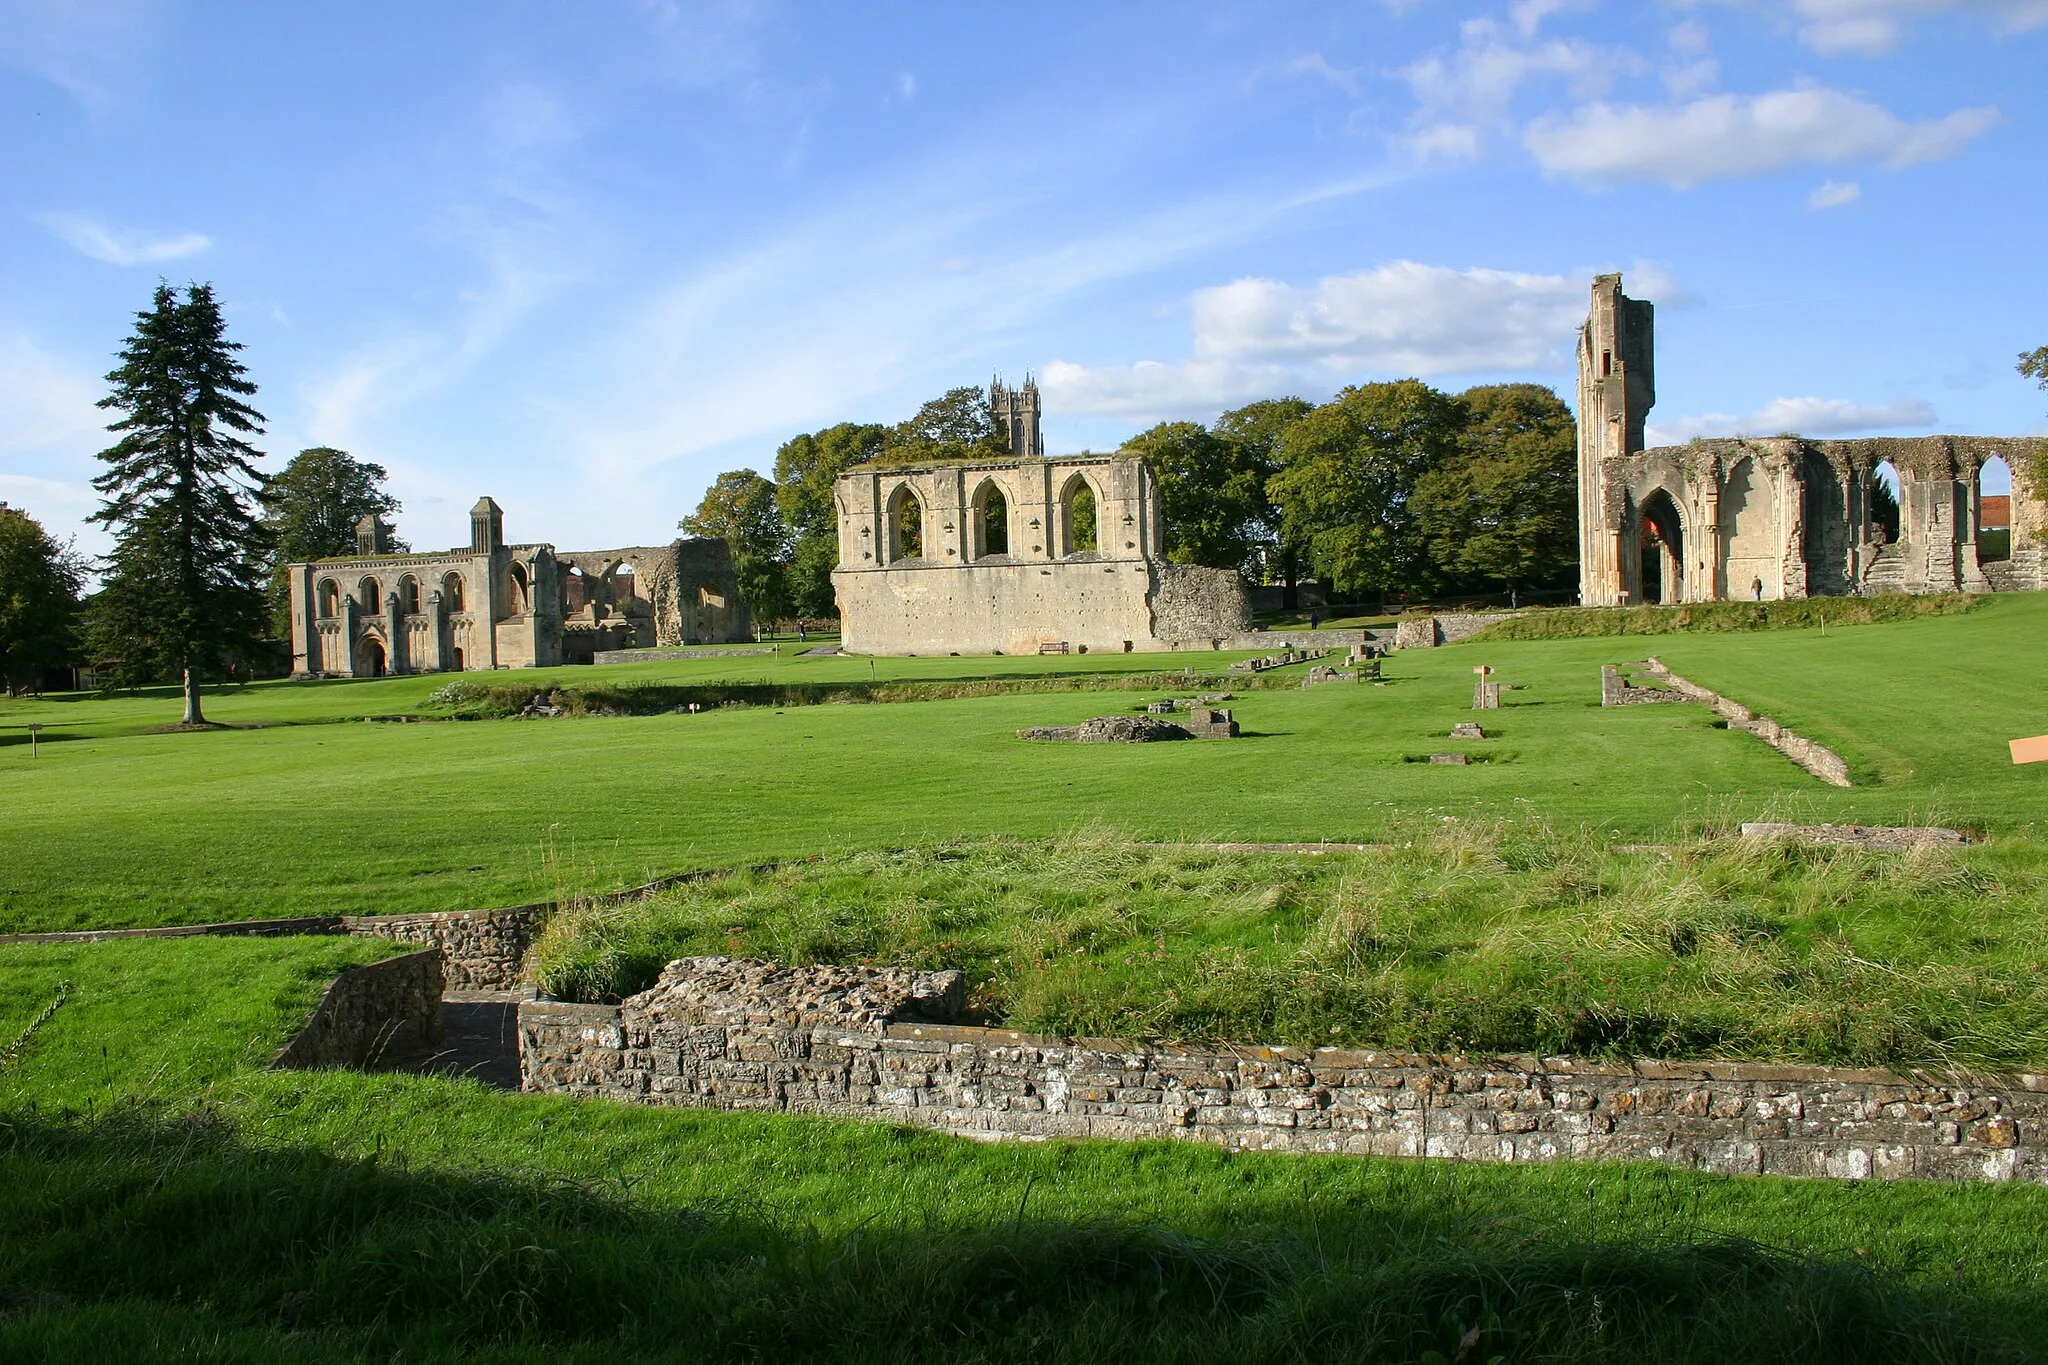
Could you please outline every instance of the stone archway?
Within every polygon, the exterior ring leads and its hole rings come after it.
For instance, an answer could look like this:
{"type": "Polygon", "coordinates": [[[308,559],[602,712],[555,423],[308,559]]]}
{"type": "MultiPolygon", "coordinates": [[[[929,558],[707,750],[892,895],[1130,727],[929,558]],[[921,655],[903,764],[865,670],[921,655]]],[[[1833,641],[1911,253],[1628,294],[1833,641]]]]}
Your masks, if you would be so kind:
{"type": "Polygon", "coordinates": [[[358,665],[356,671],[358,676],[383,677],[388,673],[388,658],[383,642],[375,636],[364,636],[358,646],[358,665]]]}
{"type": "Polygon", "coordinates": [[[1646,604],[1666,604],[1684,600],[1684,527],[1677,503],[1666,490],[1658,488],[1644,499],[1639,508],[1641,563],[1641,601],[1646,604]]]}

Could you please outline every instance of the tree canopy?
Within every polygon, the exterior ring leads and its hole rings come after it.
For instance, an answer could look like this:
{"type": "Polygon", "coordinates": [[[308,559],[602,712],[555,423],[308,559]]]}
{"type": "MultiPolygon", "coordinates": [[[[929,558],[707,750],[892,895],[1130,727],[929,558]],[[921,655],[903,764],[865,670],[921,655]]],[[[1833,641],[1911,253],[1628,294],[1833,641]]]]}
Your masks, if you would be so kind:
{"type": "Polygon", "coordinates": [[[1469,389],[1458,398],[1466,410],[1466,422],[1446,463],[1420,474],[1411,500],[1418,529],[1426,539],[1431,560],[1451,584],[1494,583],[1518,590],[1567,581],[1576,572],[1577,456],[1576,428],[1571,412],[1551,390],[1535,384],[1509,384],[1469,389]]]}
{"type": "Polygon", "coordinates": [[[773,620],[787,614],[786,569],[791,536],[777,508],[777,486],[750,468],[720,474],[694,513],[683,519],[679,526],[690,535],[725,539],[732,555],[742,596],[757,619],[773,620]]]}
{"type": "Polygon", "coordinates": [[[1467,412],[1457,399],[1412,379],[1347,387],[1331,400],[1286,426],[1277,441],[1278,470],[1267,482],[1267,492],[1280,512],[1282,536],[1304,549],[1313,568],[1339,591],[1353,594],[1407,591],[1430,583],[1425,544],[1409,503],[1416,481],[1428,470],[1442,466],[1456,455],[1467,412]]]}
{"type": "Polygon", "coordinates": [[[52,539],[38,522],[24,512],[0,502],[0,684],[11,690],[35,683],[42,670],[64,666],[75,658],[75,629],[83,578],[82,566],[75,555],[52,539]]]}
{"type": "Polygon", "coordinates": [[[245,401],[257,392],[238,359],[210,285],[191,284],[182,298],[163,282],[120,353],[120,365],[107,376],[112,391],[98,405],[124,414],[108,428],[120,438],[97,457],[109,468],[93,481],[105,502],[91,519],[110,527],[116,543],[105,563],[105,585],[94,601],[89,626],[105,666],[120,679],[133,682],[166,673],[182,677],[185,724],[203,724],[199,688],[202,674],[250,661],[262,649],[267,613],[261,583],[274,542],[249,505],[264,481],[253,462],[263,457],[245,438],[262,433],[264,417],[245,401]]]}
{"type": "Polygon", "coordinates": [[[885,447],[890,429],[880,425],[849,422],[791,438],[778,449],[775,468],[776,503],[792,539],[787,577],[790,610],[802,617],[829,617],[837,611],[830,575],[838,557],[838,516],[833,494],[833,481],[848,468],[877,458],[885,447]]]}
{"type": "Polygon", "coordinates": [[[1264,536],[1267,516],[1263,460],[1245,446],[1192,422],[1164,422],[1124,442],[1121,453],[1144,457],[1159,480],[1165,549],[1171,561],[1246,571],[1264,536]]]}
{"type": "MultiPolygon", "coordinates": [[[[333,447],[313,447],[303,450],[256,492],[264,526],[273,540],[270,592],[273,621],[282,636],[289,637],[289,592],[283,569],[289,564],[352,555],[356,548],[356,526],[366,516],[386,517],[401,511],[402,504],[383,488],[389,473],[379,464],[358,460],[333,447]]],[[[392,549],[402,551],[408,547],[394,539],[392,549]]]]}
{"type": "Polygon", "coordinates": [[[889,430],[881,457],[892,463],[916,463],[975,458],[999,458],[1010,453],[994,423],[986,392],[976,386],[961,386],[923,404],[915,415],[889,430]]]}

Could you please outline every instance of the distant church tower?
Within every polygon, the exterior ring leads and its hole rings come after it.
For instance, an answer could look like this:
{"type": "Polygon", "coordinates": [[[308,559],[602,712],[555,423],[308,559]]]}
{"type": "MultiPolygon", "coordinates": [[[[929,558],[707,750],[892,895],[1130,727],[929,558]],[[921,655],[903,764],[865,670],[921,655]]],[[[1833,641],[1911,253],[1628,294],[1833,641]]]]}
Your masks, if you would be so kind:
{"type": "MultiPolygon", "coordinates": [[[[1646,417],[1655,400],[1653,357],[1654,309],[1650,302],[1626,298],[1621,289],[1622,277],[1618,273],[1597,276],[1593,281],[1589,316],[1581,331],[1578,347],[1578,453],[1581,581],[1580,600],[1583,605],[1613,605],[1620,601],[1625,508],[1610,505],[1604,470],[1606,460],[1633,455],[1644,449],[1646,417]]],[[[1615,500],[1625,496],[1616,488],[1615,500]]]]}
{"type": "Polygon", "coordinates": [[[996,430],[1001,433],[1011,453],[1019,458],[1044,456],[1044,449],[1040,426],[1040,397],[1033,378],[1027,373],[1021,390],[1010,390],[999,377],[992,379],[989,395],[991,414],[996,430]]]}

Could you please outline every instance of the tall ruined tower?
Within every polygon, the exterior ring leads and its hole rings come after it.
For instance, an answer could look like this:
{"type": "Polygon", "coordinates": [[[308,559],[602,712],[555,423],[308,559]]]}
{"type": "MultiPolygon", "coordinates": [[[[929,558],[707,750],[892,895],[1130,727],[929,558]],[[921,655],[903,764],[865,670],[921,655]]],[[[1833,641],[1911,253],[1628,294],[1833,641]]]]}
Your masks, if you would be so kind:
{"type": "Polygon", "coordinates": [[[1604,470],[1605,461],[1642,451],[1646,418],[1655,401],[1653,354],[1654,311],[1651,302],[1631,299],[1622,294],[1622,276],[1617,273],[1597,276],[1592,283],[1590,315],[1581,330],[1578,349],[1578,423],[1581,604],[1611,605],[1621,601],[1624,524],[1623,508],[1611,505],[1604,470]]]}
{"type": "Polygon", "coordinates": [[[989,391],[989,403],[994,426],[1002,435],[1011,453],[1019,457],[1043,457],[1044,449],[1040,426],[1040,397],[1033,378],[1028,373],[1020,390],[1009,389],[999,377],[993,378],[989,391]]]}

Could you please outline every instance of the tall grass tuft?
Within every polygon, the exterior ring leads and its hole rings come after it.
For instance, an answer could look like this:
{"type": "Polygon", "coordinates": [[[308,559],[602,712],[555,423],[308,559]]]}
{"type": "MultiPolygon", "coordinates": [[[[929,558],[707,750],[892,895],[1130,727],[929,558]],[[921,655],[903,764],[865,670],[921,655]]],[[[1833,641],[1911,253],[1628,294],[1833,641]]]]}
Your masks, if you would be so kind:
{"type": "Polygon", "coordinates": [[[2048,928],[2048,867],[2030,845],[1883,852],[1681,837],[1662,847],[1622,847],[1592,830],[1543,822],[1438,819],[1408,824],[1379,850],[1306,857],[1134,843],[1099,835],[1050,842],[990,841],[839,855],[783,867],[713,876],[628,905],[571,909],[547,929],[531,959],[538,984],[560,998],[611,1002],[645,989],[674,956],[719,952],[795,963],[864,961],[965,971],[976,1018],[1049,1034],[1405,1049],[1746,1058],[1833,1064],[2007,1068],[2048,1062],[2048,987],[2033,947],[2048,928]]]}

